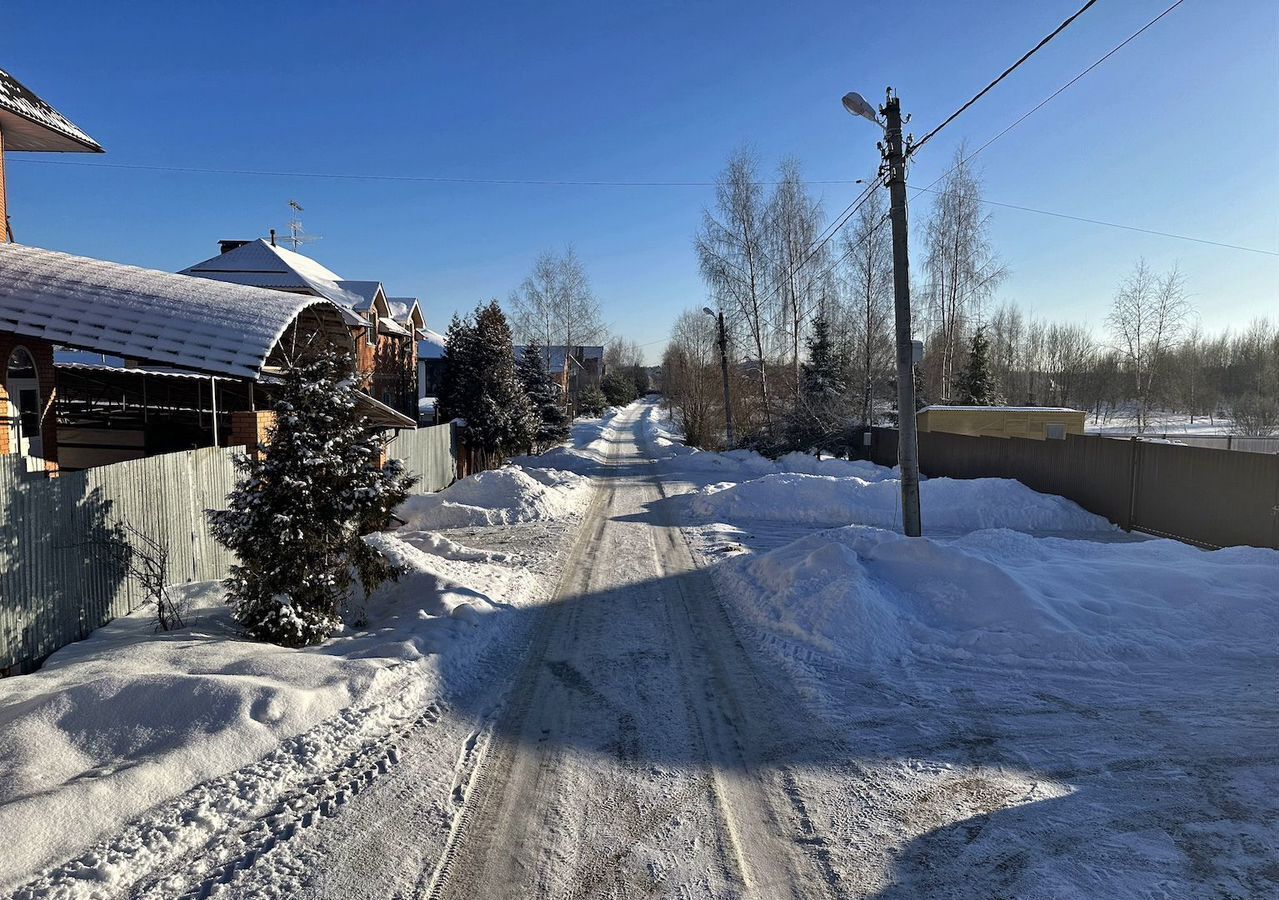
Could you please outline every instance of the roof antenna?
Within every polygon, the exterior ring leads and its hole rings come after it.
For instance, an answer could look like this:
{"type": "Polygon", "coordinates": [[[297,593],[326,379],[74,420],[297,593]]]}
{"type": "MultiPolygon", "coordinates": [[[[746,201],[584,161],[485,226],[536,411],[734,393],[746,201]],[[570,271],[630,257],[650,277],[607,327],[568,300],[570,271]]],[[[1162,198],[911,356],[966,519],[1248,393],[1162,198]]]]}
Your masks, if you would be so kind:
{"type": "Polygon", "coordinates": [[[275,248],[276,245],[276,230],[273,228],[269,229],[270,239],[270,245],[275,248]]]}
{"type": "Polygon", "coordinates": [[[289,240],[295,253],[303,245],[319,239],[321,237],[305,234],[299,214],[304,209],[296,200],[290,199],[288,204],[294,215],[289,223],[289,240]]]}

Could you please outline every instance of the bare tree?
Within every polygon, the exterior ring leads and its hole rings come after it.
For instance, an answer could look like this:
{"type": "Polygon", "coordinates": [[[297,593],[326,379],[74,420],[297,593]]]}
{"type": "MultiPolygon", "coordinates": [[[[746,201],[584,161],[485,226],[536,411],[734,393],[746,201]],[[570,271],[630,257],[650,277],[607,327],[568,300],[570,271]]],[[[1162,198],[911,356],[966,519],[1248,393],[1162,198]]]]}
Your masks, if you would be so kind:
{"type": "Polygon", "coordinates": [[[773,421],[767,372],[767,352],[777,293],[769,290],[769,263],[767,253],[767,213],[756,161],[749,152],[742,150],[735,154],[717,180],[715,211],[704,210],[702,226],[694,240],[701,273],[730,324],[748,340],[757,364],[757,377],[765,422],[771,431],[773,421]]]}
{"type": "MultiPolygon", "coordinates": [[[[591,289],[588,276],[573,248],[569,247],[561,256],[548,251],[538,257],[531,272],[509,299],[516,338],[521,344],[535,342],[541,345],[549,368],[552,347],[563,346],[565,350],[560,374],[565,385],[577,384],[571,369],[575,364],[574,348],[604,340],[605,330],[598,301],[591,289]]],[[[565,391],[566,409],[572,406],[573,392],[565,391]]]]}
{"type": "Polygon", "coordinates": [[[892,329],[893,301],[893,263],[890,230],[885,221],[884,203],[879,192],[874,192],[863,204],[850,228],[840,233],[846,262],[843,268],[852,365],[852,387],[859,393],[857,406],[862,426],[871,426],[874,421],[874,399],[876,383],[891,376],[894,357],[892,329]]]}
{"type": "Polygon", "coordinates": [[[779,180],[768,203],[766,238],[771,251],[769,258],[776,268],[778,301],[776,332],[785,342],[784,356],[789,354],[797,391],[802,380],[800,376],[801,351],[806,323],[818,305],[822,289],[821,275],[827,267],[825,247],[813,253],[812,248],[821,229],[822,211],[820,202],[812,197],[802,179],[798,161],[788,158],[778,167],[779,180]]]}
{"type": "Polygon", "coordinates": [[[968,327],[979,317],[980,307],[1007,273],[991,247],[988,235],[989,215],[981,210],[981,182],[965,157],[965,148],[962,144],[956,151],[954,165],[944,180],[926,227],[925,242],[926,296],[931,342],[936,359],[930,368],[933,379],[932,390],[937,397],[948,397],[968,327]]]}
{"type": "Polygon", "coordinates": [[[669,343],[663,357],[663,384],[666,401],[670,408],[678,412],[687,444],[707,448],[718,446],[718,438],[724,419],[719,367],[717,363],[717,330],[715,321],[698,311],[684,311],[676,320],[669,343]]]}
{"type": "Polygon", "coordinates": [[[1141,258],[1120,287],[1107,320],[1116,348],[1123,357],[1134,387],[1134,398],[1137,403],[1137,430],[1144,433],[1149,423],[1149,411],[1157,375],[1164,357],[1176,344],[1192,312],[1186,293],[1184,277],[1176,266],[1160,278],[1141,258]]]}

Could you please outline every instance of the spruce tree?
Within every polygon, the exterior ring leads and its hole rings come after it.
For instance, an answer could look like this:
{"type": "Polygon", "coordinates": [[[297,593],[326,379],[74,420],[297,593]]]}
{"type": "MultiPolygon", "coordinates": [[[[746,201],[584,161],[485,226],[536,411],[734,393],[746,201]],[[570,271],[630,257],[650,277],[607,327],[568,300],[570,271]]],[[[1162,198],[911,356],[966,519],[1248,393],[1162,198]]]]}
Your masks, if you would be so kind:
{"type": "Polygon", "coordinates": [[[989,349],[988,342],[983,329],[978,329],[972,337],[968,362],[965,368],[955,379],[956,401],[962,405],[989,406],[998,404],[1003,401],[998,397],[988,358],[989,349]]]}
{"type": "Polygon", "coordinates": [[[477,306],[475,312],[464,321],[455,317],[449,328],[445,365],[446,370],[441,389],[440,407],[448,419],[461,418],[466,422],[464,436],[466,444],[482,453],[487,465],[493,465],[505,456],[528,450],[533,444],[537,431],[537,417],[516,371],[511,331],[505,315],[495,300],[486,305],[477,306]]]}
{"type": "Polygon", "coordinates": [[[562,405],[562,392],[559,385],[546,370],[543,349],[535,342],[525,347],[522,355],[517,364],[517,373],[535,414],[536,428],[534,440],[534,449],[539,452],[562,442],[569,437],[569,421],[562,405]]]}
{"type": "Polygon", "coordinates": [[[839,452],[847,445],[846,434],[850,422],[851,408],[845,375],[846,367],[837,352],[830,335],[829,323],[820,318],[814,322],[812,335],[808,339],[808,360],[801,364],[800,388],[795,407],[787,420],[789,443],[795,449],[839,452]]]}
{"type": "Polygon", "coordinates": [[[377,468],[381,442],[357,408],[357,379],[350,354],[330,346],[311,351],[284,371],[274,406],[276,420],[261,456],[236,460],[241,477],[228,499],[228,509],[209,512],[212,534],[238,558],[225,583],[237,619],[253,637],[288,646],[303,646],[321,641],[341,625],[341,610],[349,596],[353,568],[368,591],[394,571],[360,537],[387,525],[392,510],[403,501],[416,478],[406,474],[399,459],[377,468]]]}

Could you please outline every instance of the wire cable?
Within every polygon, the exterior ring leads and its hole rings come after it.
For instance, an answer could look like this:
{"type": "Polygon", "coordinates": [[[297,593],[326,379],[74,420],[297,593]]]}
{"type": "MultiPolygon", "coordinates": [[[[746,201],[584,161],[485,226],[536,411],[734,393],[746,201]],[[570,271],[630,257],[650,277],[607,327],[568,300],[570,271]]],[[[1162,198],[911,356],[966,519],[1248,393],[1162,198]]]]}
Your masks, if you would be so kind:
{"type": "MultiPolygon", "coordinates": [[[[1070,220],[1158,236],[1194,242],[1208,245],[1273,256],[1279,256],[1279,251],[1246,246],[1185,235],[1117,223],[1069,214],[981,198],[977,198],[979,203],[1070,220]]],[[[915,191],[925,191],[936,194],[942,192],[930,187],[921,188],[909,187],[915,191]]]]}
{"type": "Polygon", "coordinates": [[[980,91],[913,145],[913,150],[921,147],[990,91],[1037,52],[1059,35],[1084,13],[1095,4],[1098,0],[1088,0],[1083,6],[1027,52],[980,91]]]}

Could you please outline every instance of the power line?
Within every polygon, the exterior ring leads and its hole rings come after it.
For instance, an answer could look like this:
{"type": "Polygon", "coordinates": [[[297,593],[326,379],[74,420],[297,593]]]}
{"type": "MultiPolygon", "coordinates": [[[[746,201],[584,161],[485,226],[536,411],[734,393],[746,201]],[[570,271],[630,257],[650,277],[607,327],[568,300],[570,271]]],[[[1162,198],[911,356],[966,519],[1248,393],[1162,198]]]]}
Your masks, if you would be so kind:
{"type": "MultiPolygon", "coordinates": [[[[1274,256],[1279,256],[1279,251],[1251,247],[1151,229],[1117,223],[1058,212],[980,198],[978,202],[994,206],[1060,218],[1141,233],[1188,241],[1214,246],[1274,256]]],[[[916,191],[925,191],[936,194],[942,192],[929,187],[922,188],[910,187],[916,191]]]]}
{"type": "MultiPolygon", "coordinates": [[[[961,162],[933,182],[930,187],[955,170],[958,166],[972,159],[1081,79],[1182,4],[1185,0],[1177,0],[1159,14],[1053,92],[1021,116],[980,146],[961,162]]],[[[923,140],[913,145],[910,151],[910,156],[922,145],[923,140]]],[[[938,129],[934,129],[926,138],[932,136],[938,129]]]]}
{"type": "MultiPolygon", "coordinates": [[[[512,179],[480,177],[422,176],[391,174],[327,172],[300,172],[268,170],[203,168],[197,167],[37,159],[25,159],[11,161],[29,164],[121,169],[126,170],[233,176],[272,177],[405,182],[444,184],[515,186],[618,187],[701,187],[716,186],[716,181],[606,180],[532,179],[512,179]]],[[[840,185],[857,184],[857,179],[811,181],[807,183],[819,185],[840,185]]],[[[761,184],[776,185],[779,181],[762,181],[761,184]]]]}
{"type": "Polygon", "coordinates": [[[919,148],[953,121],[1046,45],[1071,25],[1074,21],[1095,4],[1097,0],[1088,0],[1083,6],[1027,52],[980,91],[912,146],[912,151],[919,148]]]}

